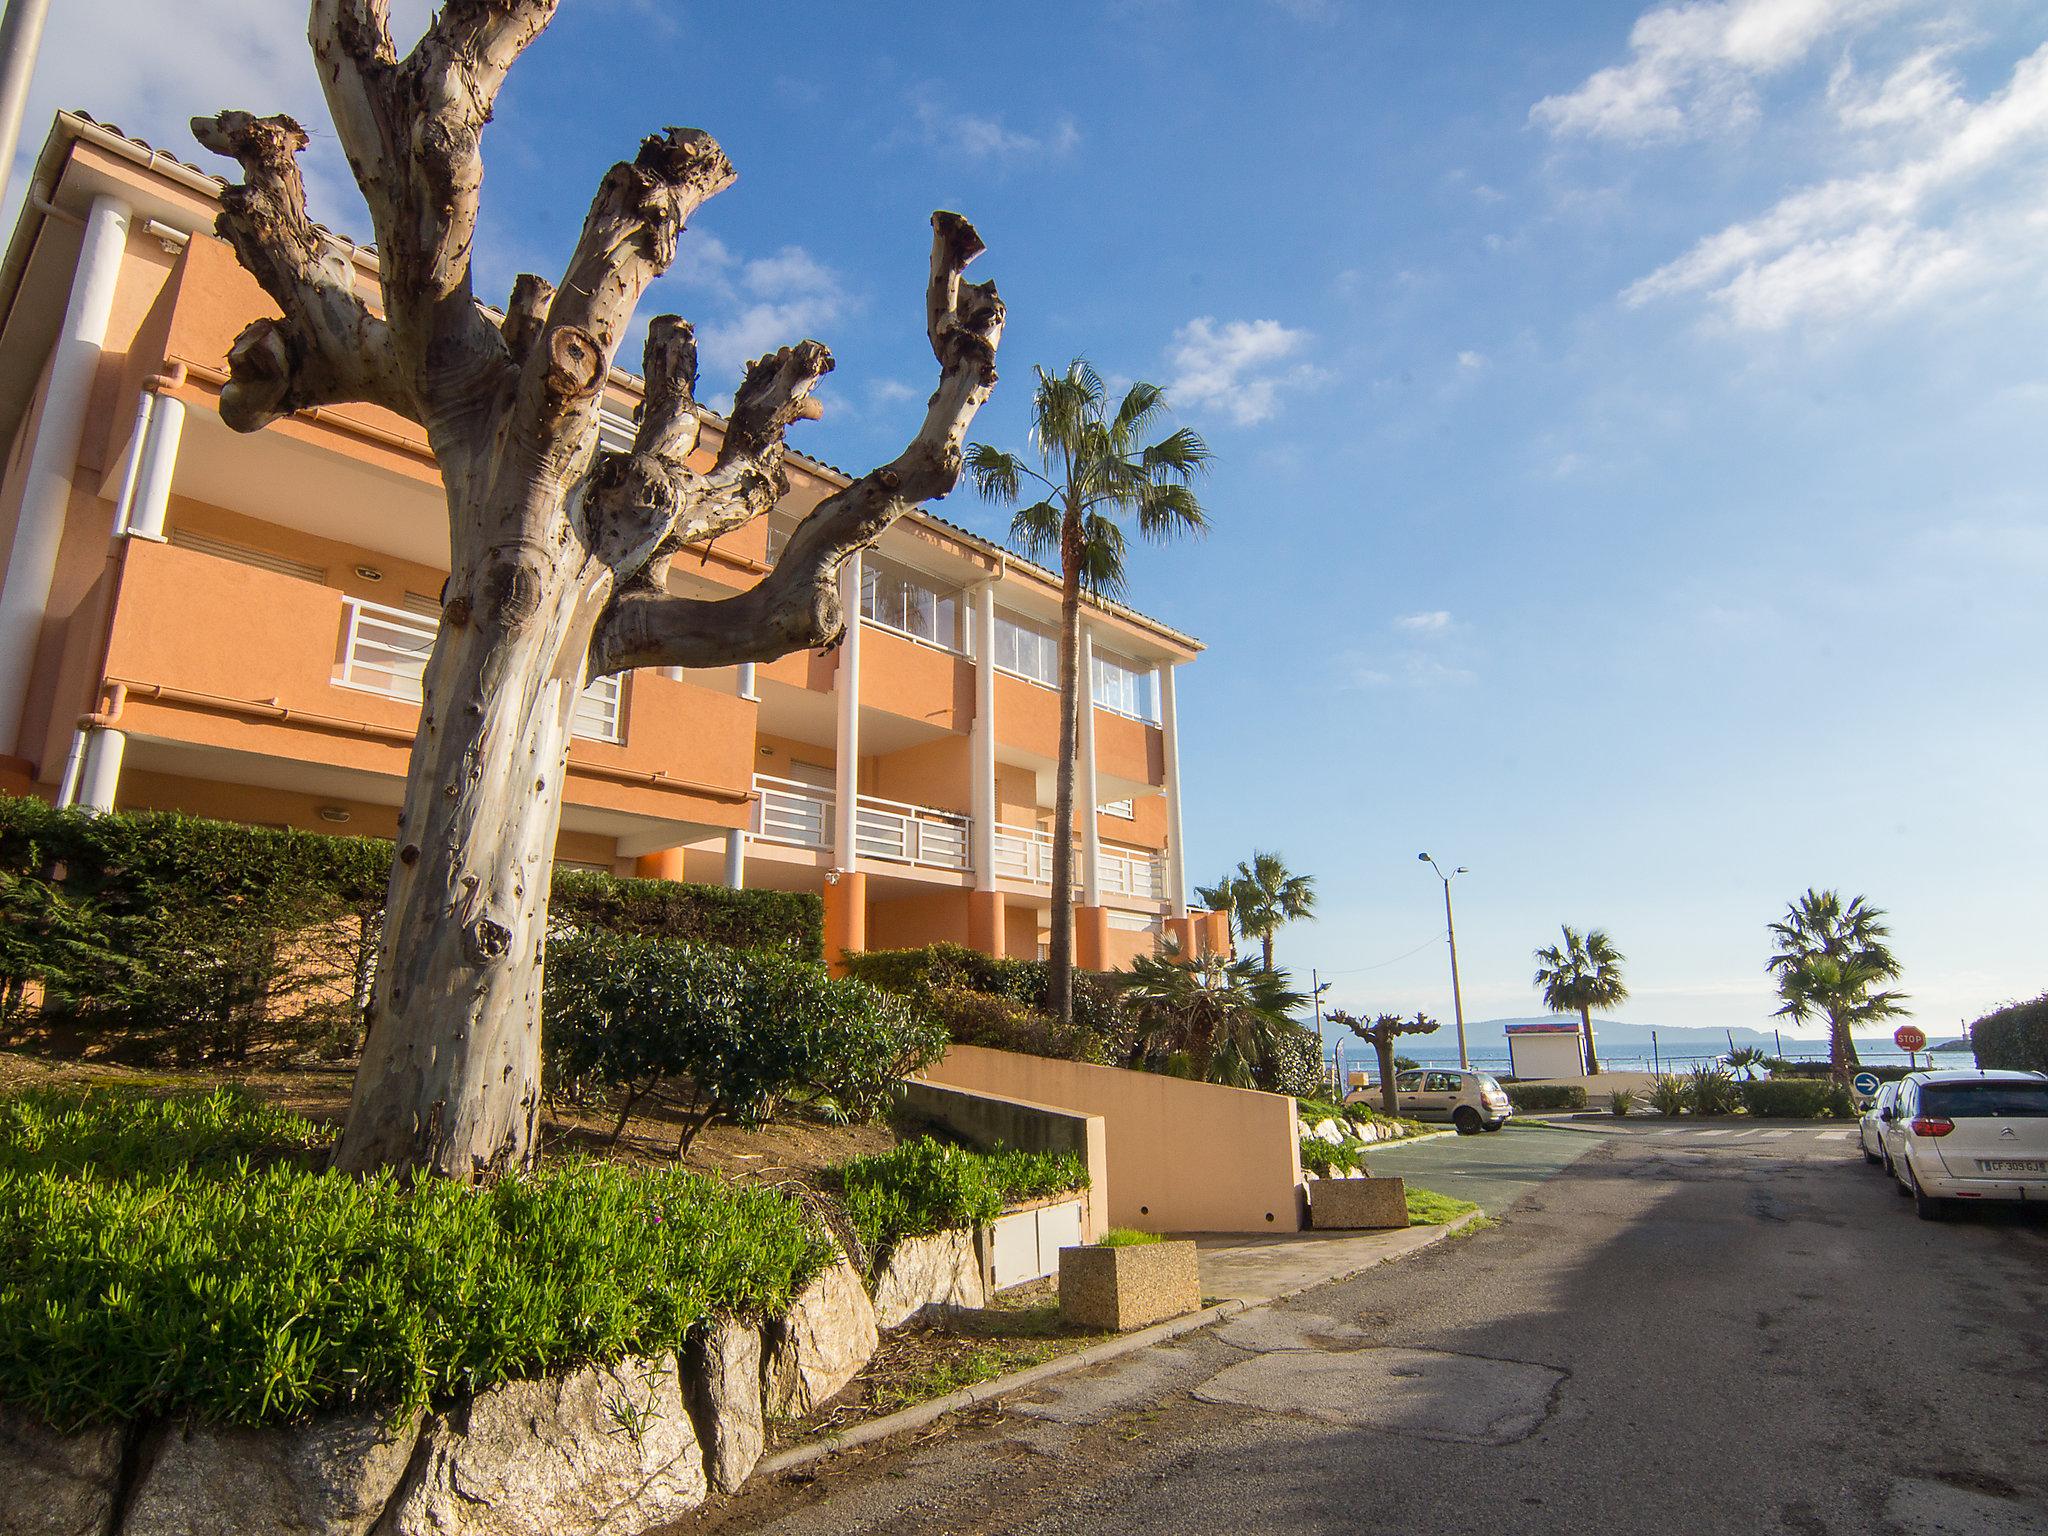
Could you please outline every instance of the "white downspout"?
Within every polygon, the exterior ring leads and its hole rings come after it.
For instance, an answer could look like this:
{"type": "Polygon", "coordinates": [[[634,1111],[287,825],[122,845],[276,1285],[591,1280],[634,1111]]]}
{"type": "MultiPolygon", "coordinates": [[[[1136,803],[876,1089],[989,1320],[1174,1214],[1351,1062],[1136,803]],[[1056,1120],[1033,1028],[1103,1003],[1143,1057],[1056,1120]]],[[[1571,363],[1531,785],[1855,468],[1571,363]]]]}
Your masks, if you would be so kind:
{"type": "Polygon", "coordinates": [[[1093,655],[1091,630],[1084,620],[1080,633],[1080,644],[1078,776],[1079,780],[1078,809],[1081,825],[1083,864],[1081,905],[1093,908],[1101,906],[1099,801],[1097,767],[1095,705],[1093,695],[1093,655]]]}
{"type": "Polygon", "coordinates": [[[995,581],[983,582],[976,592],[974,664],[975,702],[971,746],[972,859],[976,890],[995,890],[995,827],[997,819],[995,784],[995,694],[994,633],[995,581]]]}
{"type": "Polygon", "coordinates": [[[67,515],[91,391],[106,336],[125,250],[131,215],[125,204],[103,195],[92,202],[66,311],[57,338],[39,429],[31,453],[20,514],[0,596],[0,753],[13,753],[18,747],[24,706],[67,515]]]}
{"type": "Polygon", "coordinates": [[[1169,915],[1176,919],[1187,916],[1187,888],[1183,842],[1183,826],[1174,665],[1165,662],[1157,670],[1161,717],[1164,789],[1166,804],[1166,875],[1169,915]]]}
{"type": "Polygon", "coordinates": [[[840,595],[846,630],[840,648],[837,673],[838,707],[835,770],[834,866],[845,872],[857,868],[858,765],[860,730],[860,701],[862,557],[857,550],[842,567],[840,595]]]}
{"type": "Polygon", "coordinates": [[[135,490],[126,523],[127,535],[163,543],[170,493],[186,415],[185,403],[173,396],[158,395],[152,414],[149,433],[139,456],[135,490]]]}

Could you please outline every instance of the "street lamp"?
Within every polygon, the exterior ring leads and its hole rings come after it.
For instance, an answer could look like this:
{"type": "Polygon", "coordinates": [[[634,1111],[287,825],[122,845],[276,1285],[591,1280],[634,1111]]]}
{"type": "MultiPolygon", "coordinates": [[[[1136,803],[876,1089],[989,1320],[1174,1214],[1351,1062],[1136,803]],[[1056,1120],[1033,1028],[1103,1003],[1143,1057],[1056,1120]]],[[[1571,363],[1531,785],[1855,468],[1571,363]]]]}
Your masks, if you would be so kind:
{"type": "Polygon", "coordinates": [[[1430,855],[1425,852],[1418,854],[1418,860],[1429,864],[1443,882],[1458,1051],[1461,1070],[1469,1068],[1458,968],[1450,883],[1458,875],[1469,872],[1465,866],[1459,866],[1449,874],[1445,874],[1430,855]]]}
{"type": "MultiPolygon", "coordinates": [[[[1327,1044],[1323,1036],[1322,995],[1330,989],[1331,983],[1320,981],[1318,971],[1312,967],[1312,985],[1311,998],[1314,1009],[1315,1029],[1318,1037],[1319,1059],[1319,1070],[1322,1065],[1322,1053],[1327,1044]]],[[[1341,1041],[1338,1048],[1341,1062],[1341,1041]]]]}

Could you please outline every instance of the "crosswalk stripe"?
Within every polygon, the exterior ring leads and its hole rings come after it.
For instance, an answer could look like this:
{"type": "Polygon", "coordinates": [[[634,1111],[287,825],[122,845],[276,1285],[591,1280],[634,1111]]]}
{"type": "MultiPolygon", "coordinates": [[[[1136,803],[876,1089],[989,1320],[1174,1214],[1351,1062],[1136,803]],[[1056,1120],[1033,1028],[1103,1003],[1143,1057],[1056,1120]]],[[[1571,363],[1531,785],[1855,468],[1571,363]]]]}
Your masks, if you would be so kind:
{"type": "Polygon", "coordinates": [[[1834,1141],[1847,1140],[1858,1133],[1846,1130],[1834,1130],[1817,1133],[1816,1139],[1834,1141]]]}
{"type": "Polygon", "coordinates": [[[1778,1139],[1793,1135],[1792,1131],[1788,1129],[1779,1129],[1759,1133],[1760,1139],[1778,1139]]]}

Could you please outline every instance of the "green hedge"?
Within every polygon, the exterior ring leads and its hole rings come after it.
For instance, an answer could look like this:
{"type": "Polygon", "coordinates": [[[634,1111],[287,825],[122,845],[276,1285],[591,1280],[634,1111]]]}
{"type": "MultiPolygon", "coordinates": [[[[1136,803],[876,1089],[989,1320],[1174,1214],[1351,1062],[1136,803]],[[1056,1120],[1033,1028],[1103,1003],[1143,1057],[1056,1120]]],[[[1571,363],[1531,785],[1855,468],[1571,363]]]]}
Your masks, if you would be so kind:
{"type": "Polygon", "coordinates": [[[1575,1111],[1585,1109],[1588,1101],[1586,1089],[1582,1085],[1569,1084],[1509,1083],[1504,1085],[1514,1111],[1527,1113],[1575,1111]]]}
{"type": "Polygon", "coordinates": [[[1320,1178],[1340,1177],[1367,1171],[1364,1157],[1368,1144],[1356,1138],[1346,1138],[1343,1142],[1334,1143],[1312,1134],[1300,1138],[1300,1160],[1304,1171],[1314,1173],[1320,1178]]]}
{"type": "MultiPolygon", "coordinates": [[[[1832,1080],[1832,1067],[1829,1062],[1789,1061],[1767,1057],[1764,1063],[1773,1080],[1832,1080]]],[[[1916,1068],[1900,1064],[1860,1065],[1852,1069],[1852,1074],[1866,1072],[1877,1076],[1881,1082],[1901,1080],[1916,1068]]]]}
{"type": "MultiPolygon", "coordinates": [[[[273,830],[165,813],[98,815],[54,809],[33,798],[0,797],[0,1002],[14,1019],[143,1061],[242,1060],[259,1047],[344,1057],[356,1050],[374,962],[391,849],[383,840],[273,830]],[[28,984],[40,985],[44,1007],[33,1022],[20,1019],[28,984]]],[[[783,950],[814,962],[822,956],[822,904],[815,895],[731,890],[564,870],[554,875],[552,917],[556,932],[604,929],[710,944],[783,950]]]]}
{"type": "Polygon", "coordinates": [[[1977,1066],[1986,1069],[2026,1070],[2048,1072],[2048,992],[2029,1002],[2013,1004],[1990,1013],[1969,1026],[1977,1066]]]}
{"type": "Polygon", "coordinates": [[[1848,1091],[1830,1080],[1773,1078],[1738,1083],[1736,1091],[1745,1110],[1753,1116],[1780,1118],[1854,1118],[1858,1112],[1848,1091]]]}
{"type": "Polygon", "coordinates": [[[1128,1017],[1115,973],[1073,972],[1073,1025],[1065,1028],[1047,1013],[1050,984],[1049,966],[1044,961],[994,957],[957,944],[938,944],[917,949],[872,951],[847,957],[848,974],[880,989],[915,1000],[946,1017],[958,1040],[1065,1059],[1113,1065],[1126,1065],[1136,1042],[1136,1030],[1128,1017]],[[1000,1000],[1005,1007],[967,1005],[961,994],[1000,1000]]]}
{"type": "Polygon", "coordinates": [[[865,1251],[871,1272],[878,1271],[895,1245],[903,1239],[988,1224],[1008,1205],[1088,1188],[1089,1178],[1081,1158],[1071,1153],[1031,1152],[1000,1148],[985,1154],[921,1137],[881,1154],[850,1160],[835,1170],[850,1221],[865,1251]]]}
{"type": "Polygon", "coordinates": [[[278,1424],[339,1407],[423,1404],[447,1394],[574,1365],[675,1349],[710,1314],[773,1315],[832,1259],[833,1245],[781,1194],[672,1170],[637,1173],[612,1164],[573,1162],[476,1190],[434,1179],[406,1188],[389,1176],[363,1180],[306,1167],[327,1134],[299,1119],[226,1093],[169,1100],[33,1093],[0,1103],[0,1398],[61,1428],[186,1414],[228,1425],[278,1424]]]}
{"type": "Polygon", "coordinates": [[[784,1101],[797,1098],[847,1118],[872,1118],[891,1104],[898,1080],[935,1061],[947,1045],[946,1033],[902,1000],[855,980],[833,980],[816,964],[766,951],[742,951],[592,930],[557,938],[544,973],[542,1040],[549,1088],[574,1095],[596,1088],[623,1094],[620,1128],[636,1102],[648,1094],[670,1096],[685,1117],[678,1153],[706,1126],[719,1118],[751,1126],[771,1118],[784,1101]]]}

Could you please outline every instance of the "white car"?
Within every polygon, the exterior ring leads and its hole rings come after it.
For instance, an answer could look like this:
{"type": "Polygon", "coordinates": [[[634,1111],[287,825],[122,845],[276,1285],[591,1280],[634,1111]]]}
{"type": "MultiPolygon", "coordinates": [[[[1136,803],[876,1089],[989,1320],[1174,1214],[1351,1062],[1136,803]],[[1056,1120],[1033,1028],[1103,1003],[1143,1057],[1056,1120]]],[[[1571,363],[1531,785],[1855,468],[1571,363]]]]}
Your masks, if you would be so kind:
{"type": "Polygon", "coordinates": [[[1964,1200],[2048,1201],[2048,1073],[1950,1070],[1909,1074],[1903,1081],[1885,1124],[1892,1171],[1923,1219],[1940,1220],[1964,1200]]]}
{"type": "Polygon", "coordinates": [[[1889,1164],[1884,1142],[1887,1125],[1884,1112],[1895,1105],[1899,1086],[1898,1081],[1887,1081],[1881,1085],[1877,1093],[1860,1116],[1858,1134],[1859,1146],[1865,1161],[1870,1164],[1889,1164]]]}
{"type": "Polygon", "coordinates": [[[1403,1072],[1395,1079],[1401,1115],[1423,1121],[1450,1121],[1461,1134],[1473,1134],[1481,1130],[1499,1131],[1513,1113],[1508,1096],[1493,1076],[1472,1070],[1421,1069],[1403,1072]]]}

